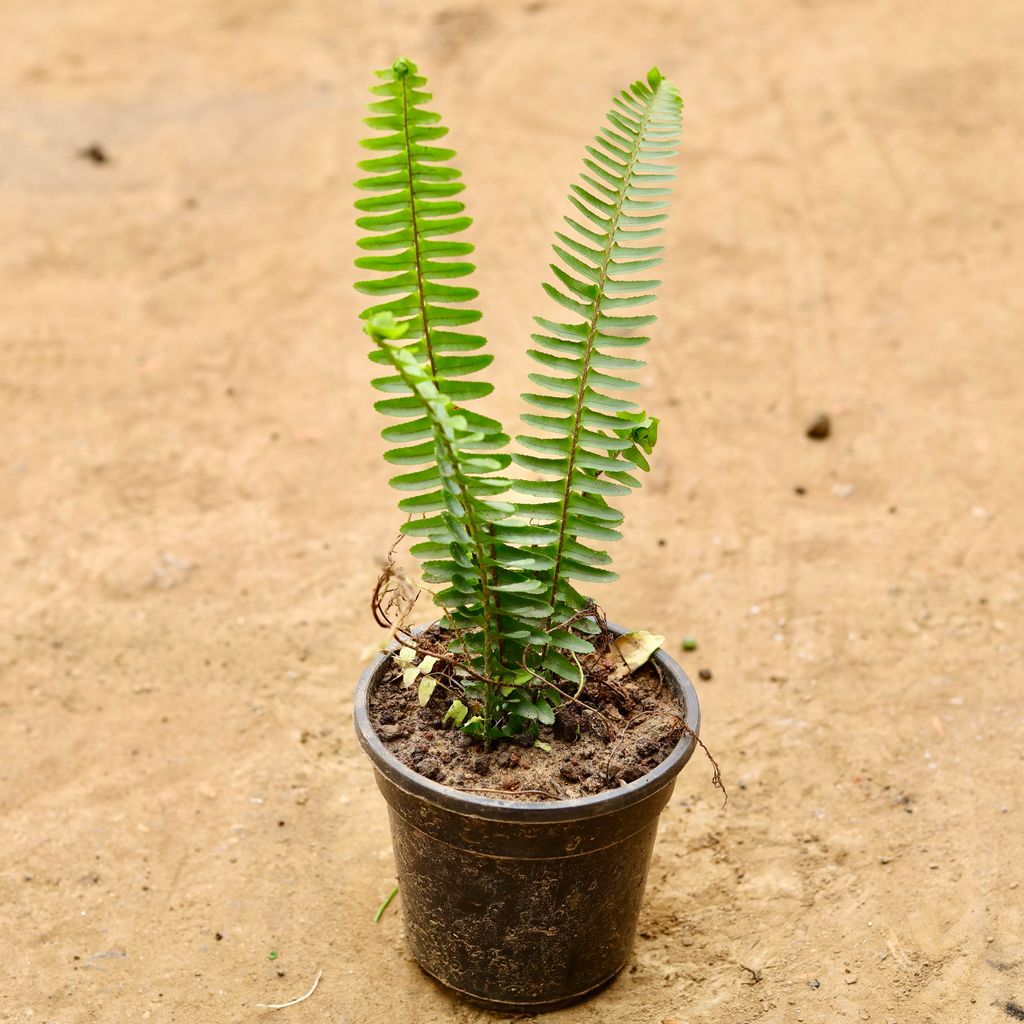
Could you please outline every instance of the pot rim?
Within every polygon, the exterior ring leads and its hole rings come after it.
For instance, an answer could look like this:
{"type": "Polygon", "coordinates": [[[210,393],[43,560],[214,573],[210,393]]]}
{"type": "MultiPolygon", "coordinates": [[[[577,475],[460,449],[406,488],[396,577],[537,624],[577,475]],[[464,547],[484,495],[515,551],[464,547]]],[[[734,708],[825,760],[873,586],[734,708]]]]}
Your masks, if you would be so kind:
{"type": "MultiPolygon", "coordinates": [[[[374,767],[394,785],[409,793],[454,813],[491,820],[536,824],[598,817],[640,802],[670,783],[692,756],[700,729],[700,711],[696,690],[680,665],[660,647],[653,656],[675,688],[677,698],[683,704],[683,719],[692,732],[685,732],[667,757],[652,770],[638,779],[621,787],[585,797],[537,802],[495,799],[432,781],[401,762],[385,745],[375,732],[369,716],[369,694],[377,673],[398,644],[398,640],[374,659],[361,675],[356,689],[354,714],[357,737],[374,767]]],[[[628,631],[609,622],[609,629],[620,636],[628,631]]]]}

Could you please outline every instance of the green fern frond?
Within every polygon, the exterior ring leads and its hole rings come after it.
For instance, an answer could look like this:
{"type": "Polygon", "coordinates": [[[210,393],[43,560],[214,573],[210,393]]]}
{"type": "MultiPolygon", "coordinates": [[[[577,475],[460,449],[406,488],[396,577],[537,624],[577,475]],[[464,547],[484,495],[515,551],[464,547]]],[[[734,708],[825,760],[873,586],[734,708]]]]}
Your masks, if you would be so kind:
{"type": "Polygon", "coordinates": [[[404,58],[380,73],[368,122],[379,134],[363,143],[377,155],[364,162],[357,225],[366,232],[357,266],[377,275],[356,285],[375,302],[362,315],[373,344],[370,358],[385,370],[372,384],[382,395],[374,408],[396,421],[382,431],[406,523],[400,529],[409,537],[455,638],[450,644],[476,681],[464,685],[466,700],[481,712],[457,724],[485,740],[516,735],[532,722],[551,723],[560,698],[555,679],[584,683],[579,655],[594,652],[588,637],[600,632],[592,604],[575,587],[616,578],[603,545],[618,539],[623,516],[610,502],[640,485],[635,470],[647,470],[659,425],[626,396],[638,385],[627,374],[646,365],[633,352],[650,339],[637,333],[656,321],[647,309],[660,282],[649,274],[660,262],[661,246],[651,242],[662,232],[673,170],[664,161],[674,155],[682,104],[677,90],[655,70],[615,98],[605,126],[584,158],[584,171],[571,189],[567,231],[555,233],[553,279],[543,287],[563,315],[537,318],[530,391],[519,453],[506,454],[509,439],[497,421],[463,407],[493,390],[475,376],[491,364],[483,336],[463,330],[478,322],[477,291],[468,285],[472,244],[453,238],[471,225],[459,196],[463,188],[451,151],[435,144],[448,133],[427,107],[426,79],[404,58]],[[530,475],[511,480],[505,475],[513,460],[530,475]]]}
{"type": "MultiPolygon", "coordinates": [[[[484,337],[460,330],[480,320],[481,312],[467,305],[478,297],[477,289],[458,283],[476,268],[463,258],[473,252],[473,244],[452,239],[472,224],[458,195],[464,190],[460,172],[449,164],[455,152],[433,144],[448,133],[437,114],[424,108],[431,95],[423,90],[426,80],[411,61],[403,58],[376,75],[383,81],[370,90],[379,99],[370,105],[372,115],[365,122],[382,134],[363,141],[363,146],[382,154],[358,165],[370,174],[357,182],[359,188],[372,194],[355,202],[362,214],[355,223],[367,234],[356,244],[373,254],[356,259],[358,268],[379,272],[377,277],[356,283],[356,289],[381,301],[362,312],[363,319],[388,312],[406,326],[405,344],[419,361],[428,365],[440,391],[458,404],[484,397],[494,389],[490,383],[466,380],[489,365],[493,356],[477,353],[485,344],[484,337]]],[[[401,388],[399,377],[389,376],[373,382],[382,390],[401,388]]],[[[383,352],[374,351],[370,358],[383,365],[390,364],[383,352]]]]}
{"type": "MultiPolygon", "coordinates": [[[[479,651],[479,668],[489,678],[498,678],[501,665],[494,660],[501,647],[503,626],[497,594],[540,589],[533,580],[504,564],[504,551],[495,551],[489,525],[504,518],[515,509],[495,497],[508,489],[508,481],[494,475],[509,465],[509,457],[478,452],[479,443],[494,433],[493,422],[478,418],[472,423],[437,386],[437,381],[412,348],[401,344],[409,325],[397,321],[390,312],[371,315],[364,328],[401,383],[404,402],[417,407],[430,440],[416,447],[418,455],[429,455],[426,468],[392,477],[391,486],[411,494],[399,502],[400,509],[425,516],[406,523],[403,532],[425,539],[413,549],[423,560],[425,581],[444,585],[436,598],[479,651]]],[[[389,451],[386,457],[393,462],[405,462],[411,449],[407,447],[389,451]]],[[[395,409],[388,399],[375,404],[379,411],[394,414],[395,409]]],[[[389,428],[384,433],[400,441],[405,439],[401,429],[389,428]]]]}
{"type": "MultiPolygon", "coordinates": [[[[529,354],[544,372],[529,375],[538,390],[522,397],[541,412],[523,414],[524,423],[543,432],[517,436],[527,453],[514,454],[515,463],[544,479],[513,481],[519,494],[546,500],[520,503],[520,514],[551,525],[549,536],[533,549],[553,563],[543,575],[547,602],[555,609],[552,620],[556,625],[586,605],[574,582],[601,582],[614,579],[606,552],[579,539],[603,542],[616,539],[622,515],[607,502],[640,485],[630,470],[650,468],[645,457],[656,439],[657,425],[631,401],[611,395],[636,386],[620,373],[643,367],[643,360],[618,353],[645,345],[650,338],[634,333],[656,321],[653,315],[634,311],[653,302],[659,280],[638,276],[660,263],[661,246],[647,244],[663,230],[669,185],[676,172],[664,161],[675,155],[683,104],[676,87],[653,69],[646,83],[637,82],[617,97],[594,144],[588,147],[580,184],[573,184],[569,200],[579,215],[565,217],[570,233],[557,233],[553,249],[560,263],[550,265],[556,281],[543,289],[570,317],[565,321],[536,317],[539,328],[529,354]]],[[[550,650],[543,660],[546,667],[558,672],[550,650]]]]}

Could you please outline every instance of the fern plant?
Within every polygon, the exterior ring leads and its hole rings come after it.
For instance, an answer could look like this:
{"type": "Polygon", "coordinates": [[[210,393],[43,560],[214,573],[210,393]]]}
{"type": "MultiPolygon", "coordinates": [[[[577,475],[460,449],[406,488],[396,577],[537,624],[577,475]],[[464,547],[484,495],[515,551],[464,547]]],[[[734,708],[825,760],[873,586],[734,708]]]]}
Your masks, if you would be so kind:
{"type": "Polygon", "coordinates": [[[640,485],[635,471],[650,469],[647,459],[657,439],[658,421],[622,395],[638,386],[627,374],[645,365],[635,352],[651,339],[640,333],[656,320],[645,310],[660,283],[646,275],[661,262],[662,247],[652,242],[663,230],[683,105],[677,89],[655,69],[619,94],[584,160],[584,170],[568,197],[576,212],[556,235],[553,280],[542,287],[568,317],[538,317],[530,355],[537,364],[516,447],[497,421],[465,406],[492,392],[492,384],[473,378],[493,361],[481,335],[463,330],[481,319],[470,305],[479,293],[464,282],[473,272],[471,243],[454,238],[469,227],[453,150],[434,144],[448,132],[427,107],[426,79],[403,58],[378,74],[368,125],[381,132],[362,144],[380,154],[359,164],[369,174],[357,183],[368,195],[358,201],[362,269],[377,272],[356,287],[376,300],[362,315],[372,343],[370,358],[385,370],[373,383],[385,395],[375,408],[399,421],[383,429],[387,461],[403,469],[389,482],[407,495],[398,504],[410,517],[403,525],[452,639],[447,649],[461,683],[448,718],[486,743],[550,722],[562,700],[579,696],[587,675],[581,659],[595,650],[590,638],[602,631],[597,606],[576,587],[615,579],[604,545],[618,538],[622,515],[610,502],[640,485]]]}

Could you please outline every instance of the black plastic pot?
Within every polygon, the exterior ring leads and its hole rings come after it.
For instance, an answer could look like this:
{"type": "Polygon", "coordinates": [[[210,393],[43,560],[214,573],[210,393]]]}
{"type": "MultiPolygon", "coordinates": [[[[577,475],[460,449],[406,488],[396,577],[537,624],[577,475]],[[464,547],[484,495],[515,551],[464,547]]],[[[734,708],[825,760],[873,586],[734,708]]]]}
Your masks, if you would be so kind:
{"type": "MultiPolygon", "coordinates": [[[[685,734],[668,757],[651,772],[622,788],[579,799],[543,802],[496,800],[432,782],[397,760],[374,733],[368,714],[368,698],[384,673],[388,654],[379,656],[362,675],[355,698],[355,722],[358,739],[375,767],[376,781],[388,805],[407,938],[415,958],[426,972],[470,1001],[495,1010],[530,1013],[556,1009],[586,997],[611,981],[626,963],[633,941],[660,813],[671,796],[677,775],[694,752],[695,738],[685,734]]],[[[696,691],[680,666],[661,650],[655,656],[667,680],[671,680],[688,726],[696,734],[701,726],[696,691]]]]}

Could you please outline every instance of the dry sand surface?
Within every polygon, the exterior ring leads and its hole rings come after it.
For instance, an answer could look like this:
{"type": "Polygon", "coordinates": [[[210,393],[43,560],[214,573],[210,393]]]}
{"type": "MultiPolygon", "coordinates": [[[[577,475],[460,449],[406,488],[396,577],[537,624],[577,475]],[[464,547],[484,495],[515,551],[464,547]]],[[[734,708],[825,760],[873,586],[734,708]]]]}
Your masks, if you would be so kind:
{"type": "Polygon", "coordinates": [[[353,169],[370,71],[407,52],[429,73],[468,178],[485,322],[498,359],[497,413],[511,421],[527,368],[524,350],[567,186],[612,91],[656,61],[681,84],[687,102],[684,158],[646,399],[664,423],[651,484],[627,506],[627,535],[616,551],[622,582],[597,594],[613,619],[663,632],[687,668],[714,670],[701,689],[707,741],[720,760],[732,797],[725,812],[700,758],[686,769],[663,821],[635,952],[624,974],[596,1000],[549,1017],[565,1024],[741,1024],[756,1021],[994,1022],[1024,1018],[1024,762],[1022,457],[1021,10],[1020,2],[476,2],[32,0],[0,9],[0,432],[0,745],[0,1022],[480,1022],[497,1019],[453,1000],[420,973],[404,948],[398,901],[377,926],[371,916],[395,882],[384,807],[350,728],[351,697],[366,649],[377,639],[366,597],[400,519],[385,477],[353,282],[353,169]],[[301,995],[323,968],[314,998],[276,1016],[255,1006],[301,995]],[[811,442],[803,430],[818,411],[832,414],[833,437],[811,442]]]}

